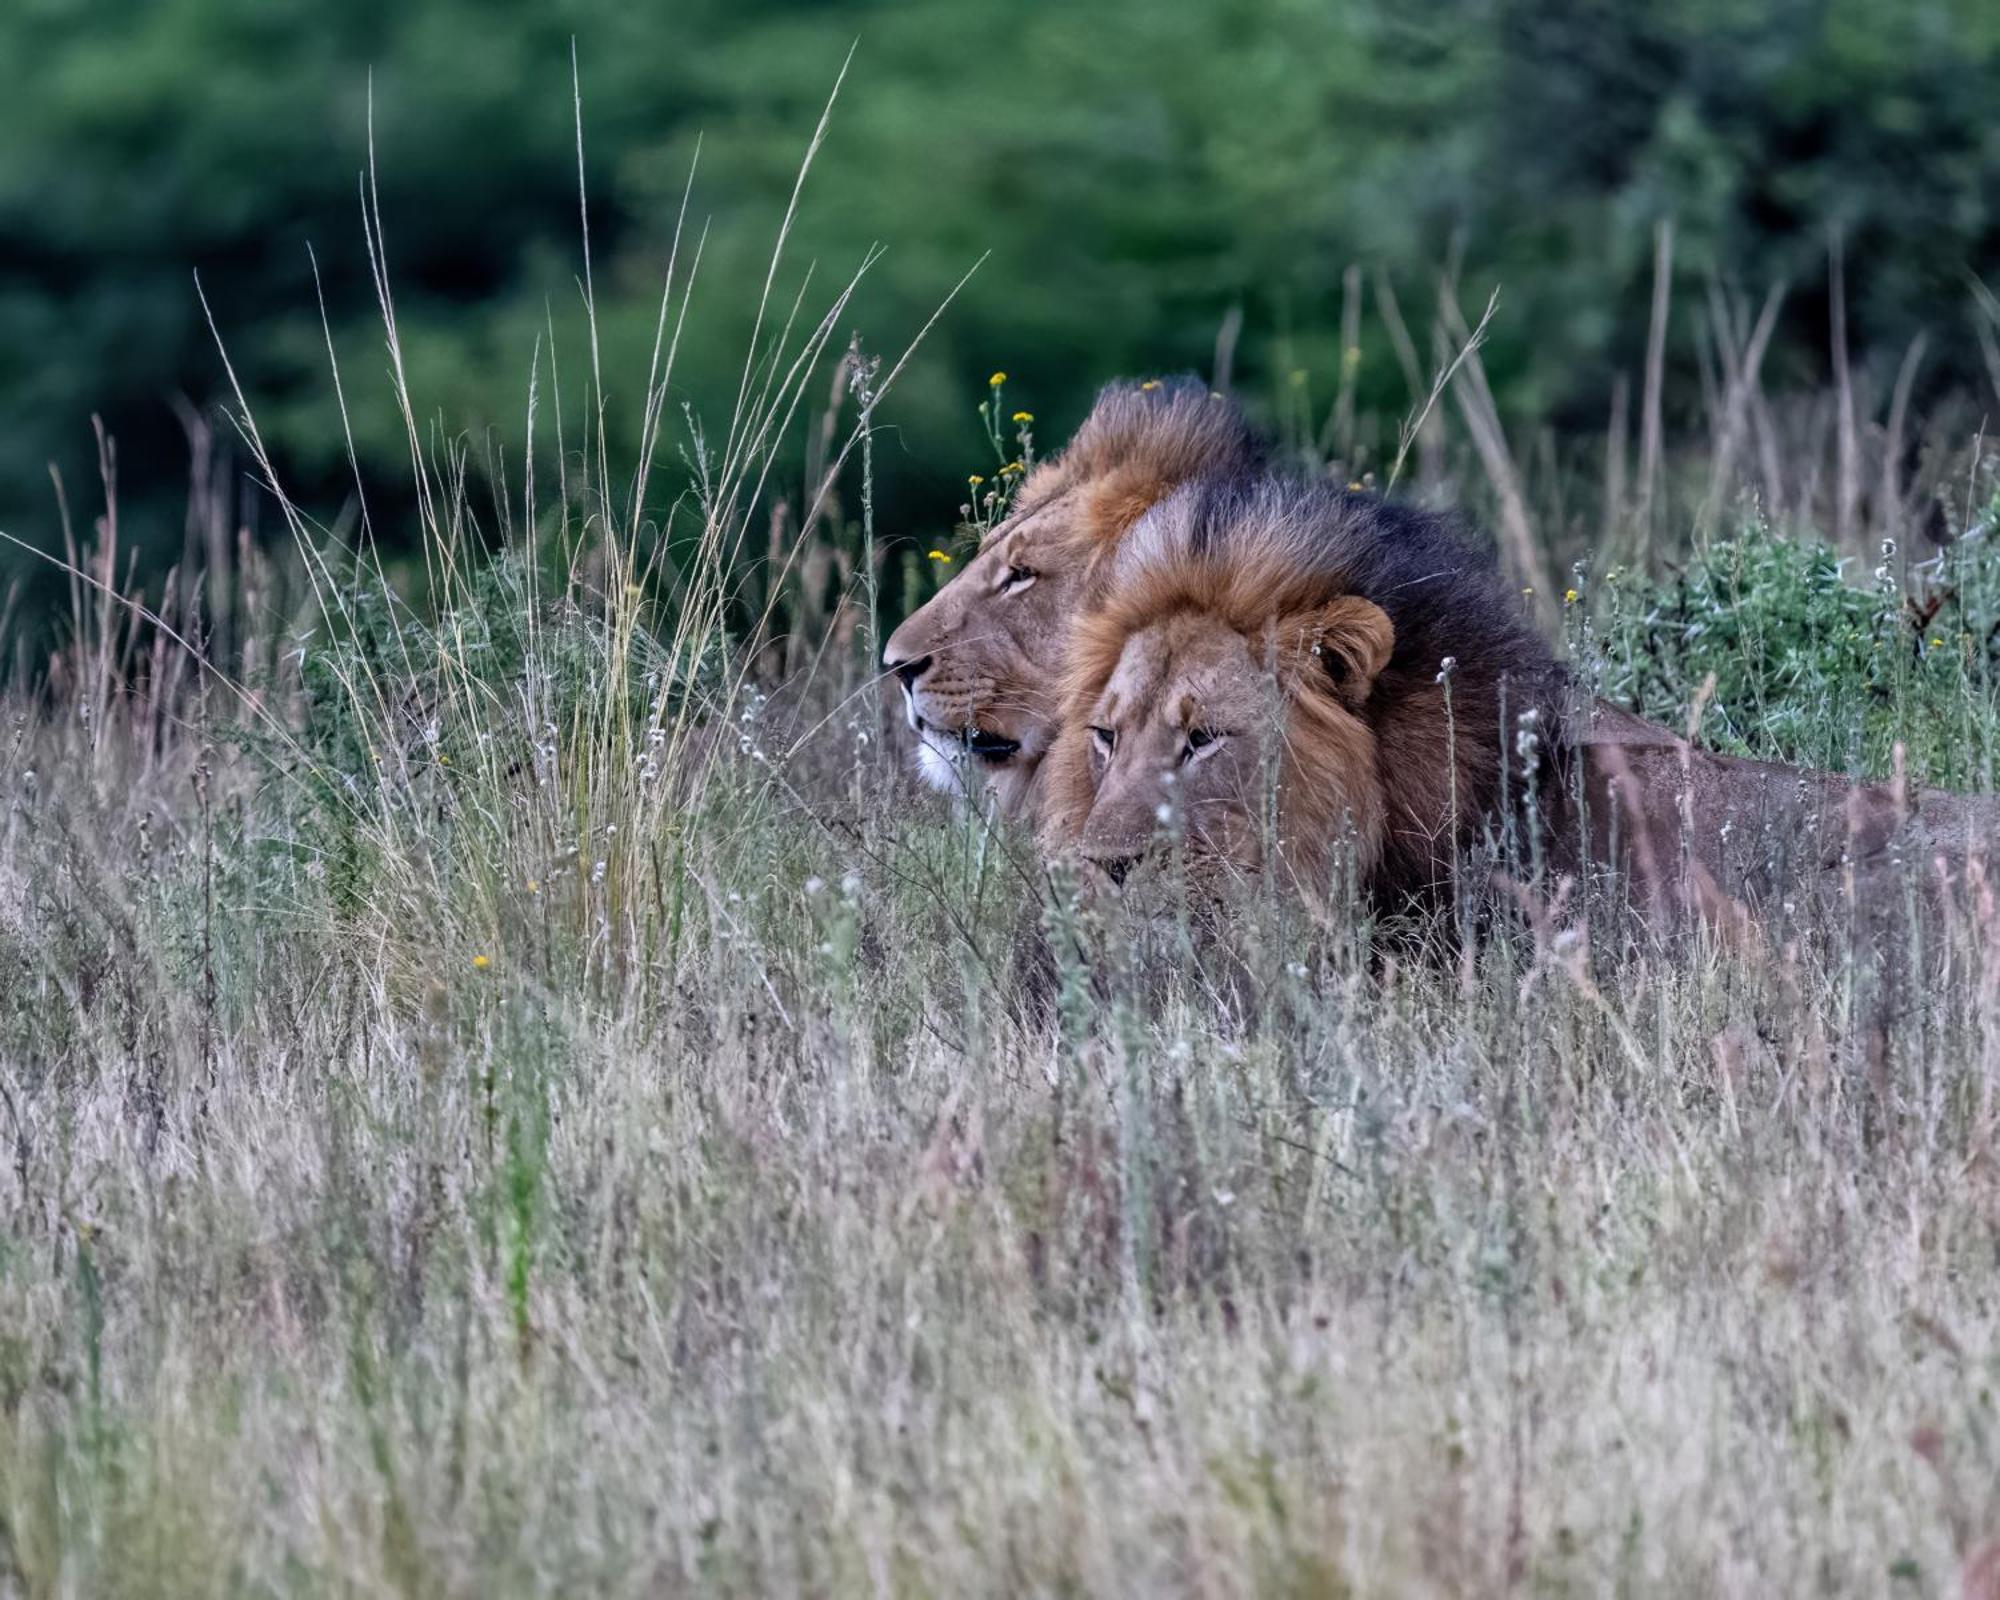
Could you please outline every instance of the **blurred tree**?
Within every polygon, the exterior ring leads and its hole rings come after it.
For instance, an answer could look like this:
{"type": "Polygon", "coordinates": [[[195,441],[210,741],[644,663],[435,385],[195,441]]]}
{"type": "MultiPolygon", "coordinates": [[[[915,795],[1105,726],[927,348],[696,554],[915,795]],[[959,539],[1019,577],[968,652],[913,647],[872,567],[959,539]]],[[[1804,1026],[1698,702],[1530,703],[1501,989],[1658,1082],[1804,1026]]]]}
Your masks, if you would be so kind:
{"type": "MultiPolygon", "coordinates": [[[[992,252],[888,407],[883,492],[890,527],[937,528],[977,447],[969,407],[986,370],[1002,365],[1056,438],[1112,373],[1206,366],[1231,308],[1247,313],[1238,380],[1261,390],[1300,368],[1325,387],[1338,366],[1338,285],[1348,262],[1385,266],[1421,319],[1439,267],[1461,249],[1468,300],[1505,284],[1488,367],[1513,414],[1596,419],[1611,371],[1640,360],[1654,220],[1678,219],[1680,273],[1822,284],[1828,229],[1845,230],[1855,346],[1895,355],[1914,326],[1958,324],[1966,270],[1991,266],[2000,236],[2000,13],[1982,0],[1701,0],[1666,9],[1595,0],[1024,0],[1000,8],[962,0],[688,0],[671,7],[518,0],[17,0],[0,11],[0,527],[53,546],[52,460],[86,505],[93,411],[119,436],[128,528],[157,555],[178,550],[184,447],[170,401],[221,399],[221,370],[192,288],[198,271],[239,371],[294,483],[331,518],[348,481],[306,246],[314,246],[362,457],[391,505],[405,449],[389,400],[357,199],[372,84],[381,210],[418,405],[453,430],[498,425],[517,439],[535,341],[553,336],[573,419],[582,395],[570,40],[582,65],[594,253],[613,428],[632,436],[667,239],[700,135],[693,216],[712,221],[680,370],[685,397],[712,414],[733,395],[763,262],[808,134],[851,43],[860,49],[802,212],[784,296],[812,269],[815,308],[878,241],[886,247],[850,317],[877,349],[899,348],[969,265],[992,252]]],[[[1401,410],[1403,381],[1372,318],[1359,361],[1364,402],[1401,410]]],[[[1798,295],[1777,358],[1822,373],[1826,316],[1798,295]]]]}

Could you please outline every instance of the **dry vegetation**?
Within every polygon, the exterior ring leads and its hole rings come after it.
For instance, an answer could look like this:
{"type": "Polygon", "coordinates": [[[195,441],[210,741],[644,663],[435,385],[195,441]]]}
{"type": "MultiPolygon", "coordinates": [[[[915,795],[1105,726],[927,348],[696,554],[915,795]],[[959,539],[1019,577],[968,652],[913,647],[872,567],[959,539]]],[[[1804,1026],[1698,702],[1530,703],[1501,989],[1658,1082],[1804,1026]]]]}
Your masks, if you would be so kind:
{"type": "MultiPolygon", "coordinates": [[[[776,569],[744,573],[772,451],[832,362],[839,311],[756,367],[690,501],[671,568],[642,523],[644,463],[612,473],[596,440],[523,439],[539,470],[495,499],[410,414],[425,572],[420,609],[291,506],[288,555],[235,561],[228,494],[198,500],[207,571],[143,615],[116,601],[115,516],[81,556],[69,642],[0,715],[0,1588],[51,1593],[1584,1594],[1951,1593],[1995,1562],[2000,903],[1981,885],[1905,969],[1777,940],[1751,954],[1549,917],[1500,920],[1462,961],[1384,958],[1367,933],[1248,892],[1223,951],[1180,922],[1082,916],[1038,875],[1027,843],[915,792],[868,683],[873,528],[846,525],[829,490],[792,509],[776,569]],[[744,673],[788,658],[809,681],[771,702],[744,673]]],[[[1921,486],[1869,469],[1907,422],[1851,387],[1786,410],[1757,387],[1749,324],[1719,369],[1714,448],[1668,459],[1642,383],[1642,461],[1588,487],[1558,465],[1515,467],[1472,357],[1411,439],[1420,484],[1481,472],[1515,556],[1573,544],[1582,495],[1615,505],[1614,540],[1676,553],[1738,510],[1745,475],[1796,525],[1893,538],[1941,481],[1960,551],[1981,545],[1992,482],[1959,442],[1921,486]]],[[[1896,718],[1931,729],[1932,775],[1968,784],[1989,768],[1994,711],[1983,642],[1910,643],[1898,556],[1861,612],[1912,665],[1881,685],[1801,679],[1785,649],[1829,643],[1775,602],[1751,636],[1757,705],[1787,696],[1795,736],[1878,762],[1896,718]]],[[[1688,631],[1632,587],[1571,641],[1593,657],[1688,631]]],[[[810,482],[857,484],[881,372],[821,440],[810,482]]],[[[1348,464],[1373,425],[1386,464],[1399,429],[1335,412],[1348,464]]],[[[650,411],[671,376],[675,279],[650,411]]]]}

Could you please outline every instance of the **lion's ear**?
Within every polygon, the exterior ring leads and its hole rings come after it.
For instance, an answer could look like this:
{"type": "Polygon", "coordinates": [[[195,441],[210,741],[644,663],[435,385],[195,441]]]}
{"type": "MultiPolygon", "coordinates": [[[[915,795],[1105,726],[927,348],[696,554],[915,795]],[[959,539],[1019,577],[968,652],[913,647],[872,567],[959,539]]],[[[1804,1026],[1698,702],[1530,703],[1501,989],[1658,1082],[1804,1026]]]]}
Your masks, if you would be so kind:
{"type": "Polygon", "coordinates": [[[1366,599],[1345,595],[1283,624],[1286,640],[1294,649],[1293,663],[1298,683],[1325,687],[1349,707],[1365,704],[1381,671],[1389,661],[1394,642],[1394,626],[1385,611],[1366,599]]]}

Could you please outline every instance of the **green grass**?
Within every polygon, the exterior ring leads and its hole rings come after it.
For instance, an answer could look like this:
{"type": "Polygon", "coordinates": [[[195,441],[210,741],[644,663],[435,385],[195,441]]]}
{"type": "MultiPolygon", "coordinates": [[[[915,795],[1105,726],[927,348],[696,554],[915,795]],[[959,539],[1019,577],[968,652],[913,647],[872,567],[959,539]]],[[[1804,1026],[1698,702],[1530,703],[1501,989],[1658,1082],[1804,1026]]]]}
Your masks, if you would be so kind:
{"type": "Polygon", "coordinates": [[[2000,680],[2000,527],[1990,512],[1962,537],[1937,549],[1926,543],[1916,560],[1886,541],[1871,574],[1814,538],[1785,537],[1757,527],[1705,546],[1652,584],[1613,573],[1600,590],[1604,625],[1579,639],[1606,695],[1663,721],[1681,725],[1708,683],[1699,729],[1704,741],[1731,752],[1879,777],[1888,775],[1899,743],[1915,779],[1949,788],[1991,790],[1995,772],[1994,692],[2000,680]]]}

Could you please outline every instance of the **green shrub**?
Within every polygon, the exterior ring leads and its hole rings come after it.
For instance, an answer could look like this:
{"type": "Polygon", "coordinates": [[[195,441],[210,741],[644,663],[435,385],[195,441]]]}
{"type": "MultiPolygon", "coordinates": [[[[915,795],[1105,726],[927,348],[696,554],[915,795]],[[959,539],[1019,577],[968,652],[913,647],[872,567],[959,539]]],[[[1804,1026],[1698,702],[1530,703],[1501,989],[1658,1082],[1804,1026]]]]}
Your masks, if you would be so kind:
{"type": "Polygon", "coordinates": [[[1928,560],[1904,565],[1891,544],[1871,574],[1822,544],[1755,528],[1711,544],[1656,582],[1613,572],[1604,584],[1601,630],[1588,644],[1600,692],[1617,703],[1677,727],[1686,725],[1699,699],[1701,740],[1732,753],[1880,776],[1890,772],[1900,743],[1914,779],[1950,787],[1991,788],[2000,674],[2000,556],[1991,515],[1928,560]]]}

